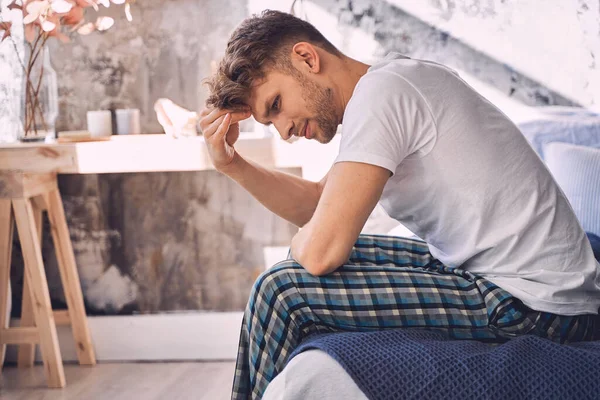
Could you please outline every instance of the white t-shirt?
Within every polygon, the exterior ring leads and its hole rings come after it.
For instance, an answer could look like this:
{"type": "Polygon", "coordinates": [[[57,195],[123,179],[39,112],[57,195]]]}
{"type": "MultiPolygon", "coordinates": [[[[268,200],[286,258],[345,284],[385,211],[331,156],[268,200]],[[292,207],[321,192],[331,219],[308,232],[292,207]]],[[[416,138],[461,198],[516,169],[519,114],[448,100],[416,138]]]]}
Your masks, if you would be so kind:
{"type": "Polygon", "coordinates": [[[465,83],[456,72],[440,64],[393,54],[369,69],[358,83],[344,114],[340,150],[336,162],[352,161],[380,166],[394,173],[385,186],[380,202],[386,212],[428,243],[432,255],[448,266],[458,267],[484,277],[512,294],[532,309],[564,315],[597,314],[600,306],[600,266],[594,258],[591,247],[566,198],[543,163],[514,124],[499,110],[465,83]]]}

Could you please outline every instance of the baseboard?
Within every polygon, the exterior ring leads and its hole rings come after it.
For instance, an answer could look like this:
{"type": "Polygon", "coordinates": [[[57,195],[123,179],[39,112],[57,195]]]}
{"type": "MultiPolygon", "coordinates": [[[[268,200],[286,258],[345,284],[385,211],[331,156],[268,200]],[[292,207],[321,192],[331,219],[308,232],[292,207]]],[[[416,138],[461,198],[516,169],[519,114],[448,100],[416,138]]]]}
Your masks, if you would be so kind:
{"type": "MultiPolygon", "coordinates": [[[[224,312],[222,313],[178,313],[126,316],[89,316],[88,322],[96,354],[97,361],[148,361],[171,360],[232,360],[236,358],[242,316],[243,312],[224,312]]],[[[57,329],[63,361],[77,361],[73,338],[69,326],[59,326],[57,329]]],[[[17,362],[17,345],[8,345],[6,358],[7,362],[17,362]]],[[[36,346],[36,360],[41,361],[39,346],[36,346]]],[[[10,322],[13,326],[18,325],[18,320],[10,322]]]]}

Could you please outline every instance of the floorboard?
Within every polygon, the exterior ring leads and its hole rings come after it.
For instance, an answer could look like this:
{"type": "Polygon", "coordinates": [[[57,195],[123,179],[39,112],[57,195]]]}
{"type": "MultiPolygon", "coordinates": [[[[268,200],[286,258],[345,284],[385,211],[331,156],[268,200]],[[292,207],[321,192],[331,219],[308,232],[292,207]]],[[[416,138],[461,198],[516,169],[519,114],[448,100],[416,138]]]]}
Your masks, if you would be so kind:
{"type": "Polygon", "coordinates": [[[7,400],[126,400],[137,399],[142,400],[179,399],[218,400],[230,398],[232,381],[235,367],[235,362],[159,362],[155,363],[100,363],[93,367],[80,366],[76,364],[65,364],[65,373],[67,385],[65,389],[47,389],[42,365],[37,365],[33,368],[19,369],[14,366],[5,366],[0,377],[0,400],[7,400]]]}

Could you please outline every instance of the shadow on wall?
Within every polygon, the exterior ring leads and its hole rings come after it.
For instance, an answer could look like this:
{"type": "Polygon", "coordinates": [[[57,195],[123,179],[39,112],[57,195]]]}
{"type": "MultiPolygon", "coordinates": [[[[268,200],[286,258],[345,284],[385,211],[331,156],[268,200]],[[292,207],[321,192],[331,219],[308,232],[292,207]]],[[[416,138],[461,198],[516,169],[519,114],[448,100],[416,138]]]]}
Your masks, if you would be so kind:
{"type": "MultiPolygon", "coordinates": [[[[320,0],[316,2],[304,2],[304,9],[309,21],[318,27],[324,11],[336,17],[338,22],[338,30],[348,27],[359,29],[375,39],[379,46],[375,54],[360,53],[362,49],[356,49],[353,41],[342,38],[335,43],[342,51],[354,54],[363,59],[381,58],[391,51],[399,52],[414,58],[428,59],[457,68],[496,88],[510,97],[528,106],[560,105],[565,106],[581,106],[578,102],[568,98],[552,90],[532,77],[527,76],[503,62],[481,52],[441,30],[409,14],[393,4],[393,0],[364,0],[360,1],[344,0],[320,0]]],[[[469,3],[482,5],[485,1],[481,0],[469,3]]],[[[430,2],[432,8],[437,2],[430,2]]],[[[324,31],[332,29],[324,27],[324,31]]]]}

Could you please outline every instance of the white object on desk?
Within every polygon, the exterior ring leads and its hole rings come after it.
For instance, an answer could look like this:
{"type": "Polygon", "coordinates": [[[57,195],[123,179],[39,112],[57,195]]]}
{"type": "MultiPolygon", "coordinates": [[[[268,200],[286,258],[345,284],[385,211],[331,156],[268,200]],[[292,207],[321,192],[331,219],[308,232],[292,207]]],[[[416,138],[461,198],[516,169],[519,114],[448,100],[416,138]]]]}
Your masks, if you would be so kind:
{"type": "Polygon", "coordinates": [[[108,110],[99,110],[95,111],[87,111],[87,128],[90,133],[92,137],[108,136],[112,135],[112,125],[111,112],[108,110]]]}
{"type": "Polygon", "coordinates": [[[116,118],[117,134],[121,135],[126,134],[141,134],[140,121],[140,113],[139,109],[118,109],[114,112],[116,113],[116,118]]]}
{"type": "Polygon", "coordinates": [[[166,98],[160,98],[155,102],[154,107],[158,120],[168,136],[177,138],[187,136],[197,136],[196,125],[198,118],[198,114],[179,106],[166,98]]]}

